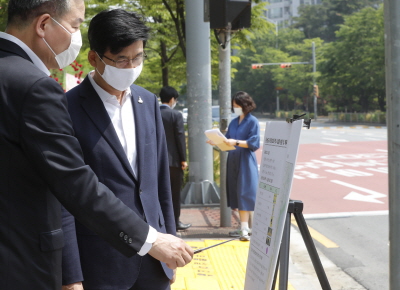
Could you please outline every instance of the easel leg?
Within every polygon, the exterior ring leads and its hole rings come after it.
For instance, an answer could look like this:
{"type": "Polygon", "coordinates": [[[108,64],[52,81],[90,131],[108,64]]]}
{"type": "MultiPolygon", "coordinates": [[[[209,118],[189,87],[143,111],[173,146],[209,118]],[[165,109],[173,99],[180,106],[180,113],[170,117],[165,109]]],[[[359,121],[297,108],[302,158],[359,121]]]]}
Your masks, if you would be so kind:
{"type": "Polygon", "coordinates": [[[314,244],[311,236],[302,213],[295,212],[294,215],[301,234],[307,249],[315,270],[323,290],[331,290],[331,288],[326,275],[319,257],[314,244]]]}
{"type": "Polygon", "coordinates": [[[279,253],[275,270],[274,278],[271,290],[275,290],[276,280],[277,280],[278,268],[280,269],[279,284],[279,290],[287,290],[288,280],[289,257],[290,235],[291,217],[291,213],[288,211],[285,222],[283,235],[279,253]]]}
{"type": "Polygon", "coordinates": [[[287,290],[288,284],[289,257],[290,237],[291,218],[291,214],[289,211],[286,216],[285,224],[282,239],[280,251],[280,265],[279,286],[279,290],[287,290]]]}
{"type": "Polygon", "coordinates": [[[276,283],[278,271],[279,265],[280,255],[279,253],[275,269],[274,277],[273,282],[271,289],[271,290],[275,290],[276,283]]]}

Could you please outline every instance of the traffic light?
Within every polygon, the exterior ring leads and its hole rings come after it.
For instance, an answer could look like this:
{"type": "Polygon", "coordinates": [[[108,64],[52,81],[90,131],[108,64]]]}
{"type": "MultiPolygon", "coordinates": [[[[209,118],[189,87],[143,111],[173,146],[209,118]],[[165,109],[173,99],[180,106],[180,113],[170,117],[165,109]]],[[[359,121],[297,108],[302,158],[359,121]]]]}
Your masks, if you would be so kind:
{"type": "Polygon", "coordinates": [[[262,64],[252,64],[252,69],[260,69],[264,66],[262,64]]]}
{"type": "Polygon", "coordinates": [[[284,63],[279,66],[282,68],[291,68],[292,64],[288,63],[284,63]]]}
{"type": "Polygon", "coordinates": [[[319,92],[318,85],[313,85],[313,93],[315,96],[319,96],[319,92]]]}
{"type": "MultiPolygon", "coordinates": [[[[251,25],[251,8],[252,4],[251,0],[204,0],[205,6],[205,10],[209,7],[210,23],[210,29],[226,29],[227,25],[231,25],[231,30],[236,31],[245,28],[249,28],[251,25]]],[[[208,13],[208,11],[204,12],[208,13]]]]}

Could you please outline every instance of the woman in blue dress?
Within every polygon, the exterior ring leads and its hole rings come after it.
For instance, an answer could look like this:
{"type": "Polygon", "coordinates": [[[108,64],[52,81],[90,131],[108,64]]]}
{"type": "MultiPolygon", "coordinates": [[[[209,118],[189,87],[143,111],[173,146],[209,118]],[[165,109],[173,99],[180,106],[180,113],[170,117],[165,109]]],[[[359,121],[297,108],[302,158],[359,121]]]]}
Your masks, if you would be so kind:
{"type": "Polygon", "coordinates": [[[226,136],[226,143],[236,147],[236,150],[229,151],[227,163],[227,195],[228,205],[233,209],[238,209],[241,223],[241,228],[240,232],[241,240],[250,240],[249,233],[249,220],[250,216],[254,210],[259,173],[255,152],[260,146],[260,136],[259,121],[250,112],[254,110],[256,106],[250,95],[243,91],[239,91],[232,97],[232,109],[238,116],[230,122],[226,136]]]}

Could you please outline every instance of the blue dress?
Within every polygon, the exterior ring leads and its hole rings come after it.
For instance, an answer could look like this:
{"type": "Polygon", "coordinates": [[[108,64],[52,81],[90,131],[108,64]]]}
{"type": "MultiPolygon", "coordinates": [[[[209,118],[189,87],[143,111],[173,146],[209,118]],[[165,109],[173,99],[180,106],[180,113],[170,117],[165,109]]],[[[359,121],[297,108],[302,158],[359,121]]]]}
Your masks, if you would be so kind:
{"type": "Polygon", "coordinates": [[[229,151],[227,162],[227,197],[228,205],[233,209],[238,208],[239,210],[250,211],[254,211],[257,188],[259,175],[257,162],[255,152],[260,146],[260,132],[258,120],[252,115],[248,113],[239,125],[239,117],[233,119],[229,125],[226,138],[231,139],[246,140],[249,148],[243,148],[236,145],[236,150],[229,151]]]}

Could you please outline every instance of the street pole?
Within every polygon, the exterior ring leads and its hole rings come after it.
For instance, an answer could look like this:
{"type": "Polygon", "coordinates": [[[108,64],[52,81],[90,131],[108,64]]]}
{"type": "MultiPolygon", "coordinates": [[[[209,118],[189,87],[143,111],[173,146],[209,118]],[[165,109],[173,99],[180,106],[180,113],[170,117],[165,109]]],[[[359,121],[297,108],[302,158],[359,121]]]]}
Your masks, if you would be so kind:
{"type": "Polygon", "coordinates": [[[400,89],[399,85],[400,75],[400,48],[398,41],[400,38],[400,23],[397,18],[400,12],[400,3],[396,0],[384,0],[384,15],[385,37],[385,53],[386,85],[387,116],[388,148],[389,206],[389,275],[389,289],[400,289],[400,213],[399,209],[400,201],[400,144],[400,89]]]}
{"type": "MultiPolygon", "coordinates": [[[[219,31],[219,39],[221,43],[219,47],[219,94],[220,116],[220,124],[219,122],[220,131],[225,135],[228,127],[231,108],[231,63],[230,58],[231,54],[230,35],[230,29],[219,31]]],[[[227,189],[226,185],[227,165],[227,157],[228,153],[220,150],[220,227],[231,227],[231,210],[227,205],[227,189]]]]}
{"type": "Polygon", "coordinates": [[[312,55],[313,73],[313,91],[314,99],[313,97],[314,103],[314,120],[317,120],[317,96],[314,91],[314,88],[316,84],[316,63],[315,46],[315,42],[312,42],[312,55]]]}
{"type": "Polygon", "coordinates": [[[206,138],[204,131],[212,128],[211,105],[211,65],[210,32],[210,22],[204,22],[203,16],[204,0],[185,0],[186,16],[186,40],[187,74],[188,114],[189,174],[189,181],[186,185],[182,193],[182,202],[185,204],[210,204],[219,202],[219,196],[214,186],[213,173],[213,163],[212,146],[206,143],[206,138]]]}
{"type": "Polygon", "coordinates": [[[277,106],[276,104],[277,110],[278,113],[280,109],[280,108],[279,104],[280,106],[279,101],[279,90],[277,90],[276,102],[277,106]]]}

